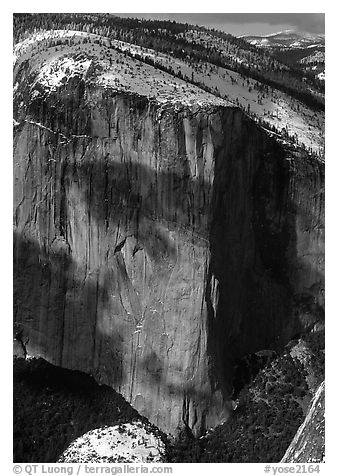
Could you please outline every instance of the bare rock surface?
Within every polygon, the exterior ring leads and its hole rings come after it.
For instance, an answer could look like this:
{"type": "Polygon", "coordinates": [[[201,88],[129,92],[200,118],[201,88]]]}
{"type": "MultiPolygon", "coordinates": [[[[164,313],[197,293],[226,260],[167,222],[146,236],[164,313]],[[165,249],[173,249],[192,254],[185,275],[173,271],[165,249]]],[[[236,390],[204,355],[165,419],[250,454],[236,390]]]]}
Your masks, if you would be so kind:
{"type": "Polygon", "coordinates": [[[317,463],[324,462],[325,456],[325,381],[319,387],[312,401],[305,419],[294,437],[281,462],[284,463],[317,463]]]}

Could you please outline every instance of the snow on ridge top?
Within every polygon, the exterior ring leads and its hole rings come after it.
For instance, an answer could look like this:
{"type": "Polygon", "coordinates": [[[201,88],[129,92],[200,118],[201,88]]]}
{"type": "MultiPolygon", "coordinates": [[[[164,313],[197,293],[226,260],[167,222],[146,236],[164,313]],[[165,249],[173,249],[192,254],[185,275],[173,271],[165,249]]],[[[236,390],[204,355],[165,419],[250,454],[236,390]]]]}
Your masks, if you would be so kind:
{"type": "Polygon", "coordinates": [[[92,63],[91,59],[80,60],[65,56],[45,64],[42,67],[34,84],[39,83],[45,85],[45,89],[54,90],[61,86],[66,81],[72,77],[79,75],[84,76],[88,71],[92,63]]]}
{"type": "Polygon", "coordinates": [[[284,30],[283,30],[276,32],[264,35],[262,35],[263,38],[267,38],[277,36],[275,35],[287,34],[285,35],[297,34],[298,32],[296,30],[292,29],[286,29],[284,30]]]}
{"type": "Polygon", "coordinates": [[[37,46],[39,42],[49,39],[51,40],[61,38],[69,38],[77,36],[84,37],[88,35],[88,33],[75,30],[43,30],[32,34],[26,39],[14,45],[13,53],[15,58],[17,59],[24,54],[29,52],[37,46]]]}
{"type": "MultiPolygon", "coordinates": [[[[25,60],[29,60],[30,69],[36,73],[36,78],[33,85],[41,84],[46,92],[56,89],[67,82],[71,77],[78,76],[84,77],[93,84],[97,84],[103,88],[145,96],[160,103],[170,103],[191,106],[229,106],[228,102],[164,71],[122,53],[114,48],[121,49],[122,43],[96,35],[78,31],[52,30],[35,34],[15,46],[16,62],[15,70],[18,70],[20,64],[25,60]],[[62,44],[50,45],[49,40],[61,40],[62,44]]],[[[133,53],[133,46],[123,42],[124,48],[133,53]]],[[[40,93],[32,91],[35,95],[40,93]]]]}
{"type": "Polygon", "coordinates": [[[322,34],[311,33],[304,31],[293,29],[288,29],[284,30],[269,34],[265,35],[262,35],[262,37],[266,38],[278,36],[283,37],[281,36],[290,37],[294,37],[306,39],[324,39],[322,38],[326,36],[322,34]]]}
{"type": "Polygon", "coordinates": [[[117,63],[111,65],[109,69],[99,74],[96,79],[96,83],[101,86],[108,89],[113,89],[133,93],[153,99],[160,103],[178,103],[184,105],[197,105],[201,106],[206,105],[217,105],[221,106],[228,105],[226,101],[210,94],[199,88],[151,66],[126,56],[123,67],[127,69],[121,69],[117,63]]]}

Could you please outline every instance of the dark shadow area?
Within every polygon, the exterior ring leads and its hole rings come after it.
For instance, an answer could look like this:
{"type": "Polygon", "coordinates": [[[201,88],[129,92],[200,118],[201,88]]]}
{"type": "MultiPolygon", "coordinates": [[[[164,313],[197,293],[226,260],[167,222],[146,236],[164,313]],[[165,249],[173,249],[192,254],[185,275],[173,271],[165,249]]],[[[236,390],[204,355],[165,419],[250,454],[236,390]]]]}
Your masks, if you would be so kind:
{"type": "Polygon", "coordinates": [[[15,336],[26,348],[26,352],[43,356],[56,365],[68,367],[76,366],[80,369],[92,373],[99,382],[101,380],[99,356],[109,348],[109,353],[105,353],[108,365],[108,374],[103,376],[117,389],[122,380],[122,353],[120,336],[115,333],[105,340],[101,339],[99,349],[96,342],[97,326],[100,317],[98,313],[98,302],[103,310],[108,302],[108,289],[105,281],[99,283],[98,275],[94,281],[78,282],[76,276],[76,269],[66,242],[62,237],[58,237],[47,250],[34,240],[19,233],[14,233],[14,314],[15,336]],[[72,322],[73,328],[68,328],[72,322]]]}
{"type": "MultiPolygon", "coordinates": [[[[210,241],[211,257],[206,296],[210,317],[209,322],[210,352],[214,357],[216,369],[215,375],[228,381],[227,387],[230,394],[233,390],[229,384],[234,376],[235,363],[245,355],[264,349],[280,351],[295,334],[311,327],[323,319],[323,310],[317,294],[303,299],[312,305],[306,309],[306,319],[299,308],[295,286],[300,275],[304,278],[314,274],[310,264],[301,262],[299,256],[298,241],[304,230],[299,227],[300,218],[309,222],[308,233],[316,233],[317,220],[324,220],[320,209],[322,205],[324,180],[323,169],[318,163],[304,156],[296,156],[297,164],[285,158],[289,152],[276,142],[264,139],[260,131],[256,131],[256,141],[262,145],[255,144],[249,125],[244,121],[242,136],[248,138],[245,143],[235,140],[229,145],[224,144],[216,156],[215,173],[212,202],[213,216],[210,228],[210,241]],[[216,313],[212,304],[211,281],[216,278],[218,285],[218,298],[216,313]],[[311,213],[317,214],[315,220],[311,213]]],[[[323,243],[318,243],[318,253],[324,254],[323,243]]],[[[323,282],[323,275],[319,274],[318,279],[323,282]]]]}
{"type": "Polygon", "coordinates": [[[41,359],[25,360],[14,358],[14,449],[13,461],[17,463],[56,462],[64,450],[78,437],[86,432],[96,428],[130,422],[134,420],[148,421],[142,417],[125,400],[122,396],[106,385],[100,385],[91,377],[81,372],[63,369],[52,365],[41,359]]]}
{"type": "Polygon", "coordinates": [[[236,399],[243,388],[254,380],[260,370],[269,365],[276,358],[277,354],[276,351],[261,351],[253,354],[249,354],[237,360],[234,364],[234,369],[233,390],[232,399],[236,399]]]}
{"type": "MultiPolygon", "coordinates": [[[[181,395],[182,401],[185,399],[189,401],[190,399],[195,401],[206,406],[212,402],[213,398],[212,394],[209,392],[197,389],[195,381],[188,382],[183,380],[181,384],[173,383],[167,380],[167,378],[163,375],[164,361],[158,356],[156,352],[152,351],[140,361],[140,367],[146,371],[150,385],[159,387],[164,390],[169,394],[181,395]]],[[[202,427],[202,431],[206,430],[202,427]]]]}
{"type": "MultiPolygon", "coordinates": [[[[174,160],[164,168],[159,159],[157,171],[133,159],[128,155],[115,158],[109,155],[90,158],[90,147],[87,151],[83,144],[78,145],[85,151],[85,157],[78,160],[74,158],[70,159],[65,163],[64,180],[66,189],[75,182],[80,185],[91,215],[102,224],[108,227],[110,223],[129,223],[134,230],[140,241],[148,242],[147,251],[153,260],[161,259],[161,255],[164,250],[171,255],[174,251],[166,240],[161,234],[158,222],[162,222],[167,226],[199,235],[204,239],[208,239],[208,228],[210,209],[210,201],[212,184],[201,178],[192,178],[190,174],[190,166],[186,154],[185,144],[182,138],[178,140],[178,150],[167,150],[164,139],[154,138],[160,149],[155,154],[160,158],[168,153],[174,153],[179,154],[179,160],[174,160]],[[145,228],[140,224],[145,218],[153,222],[145,228]],[[155,231],[151,230],[155,225],[155,231]]],[[[176,125],[177,129],[175,133],[179,138],[182,134],[183,125],[181,120],[176,125]]],[[[203,145],[200,143],[198,154],[202,154],[203,145]]],[[[144,120],[141,114],[139,121],[144,120]]]]}

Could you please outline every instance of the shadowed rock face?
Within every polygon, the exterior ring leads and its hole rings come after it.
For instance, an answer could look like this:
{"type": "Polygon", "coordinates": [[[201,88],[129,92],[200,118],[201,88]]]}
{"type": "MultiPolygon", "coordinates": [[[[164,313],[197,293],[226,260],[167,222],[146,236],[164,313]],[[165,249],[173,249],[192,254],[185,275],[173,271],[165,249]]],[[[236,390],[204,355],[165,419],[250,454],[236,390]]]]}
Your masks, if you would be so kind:
{"type": "Polygon", "coordinates": [[[325,454],[325,382],[322,382],[317,391],[312,401],[303,424],[300,427],[281,461],[283,463],[317,463],[324,462],[325,454]]]}
{"type": "Polygon", "coordinates": [[[230,107],[190,108],[162,106],[137,96],[115,93],[74,80],[43,99],[33,101],[18,116],[21,122],[15,127],[14,150],[15,170],[14,193],[15,249],[14,303],[17,328],[29,354],[42,356],[54,364],[91,373],[98,381],[110,385],[125,396],[139,412],[165,431],[175,433],[179,425],[186,424],[196,433],[226,419],[230,411],[234,360],[247,353],[282,345],[300,330],[314,326],[323,314],[323,171],[320,163],[284,150],[237,109],[230,107]]]}

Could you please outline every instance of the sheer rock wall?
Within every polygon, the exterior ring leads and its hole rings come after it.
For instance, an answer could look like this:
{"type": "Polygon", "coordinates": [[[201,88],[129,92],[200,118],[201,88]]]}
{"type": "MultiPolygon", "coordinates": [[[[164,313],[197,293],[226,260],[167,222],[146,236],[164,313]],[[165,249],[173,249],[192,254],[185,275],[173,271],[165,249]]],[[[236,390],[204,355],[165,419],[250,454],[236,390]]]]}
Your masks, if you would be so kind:
{"type": "Polygon", "coordinates": [[[46,97],[30,101],[25,110],[18,108],[14,139],[14,314],[17,336],[26,347],[28,354],[39,355],[56,365],[84,371],[119,391],[138,411],[167,432],[176,433],[178,426],[185,424],[197,433],[226,419],[231,409],[233,360],[249,352],[281,346],[302,329],[320,324],[323,312],[323,167],[319,162],[286,149],[274,140],[235,107],[187,107],[171,104],[161,105],[144,97],[97,88],[75,78],[46,97]]]}

